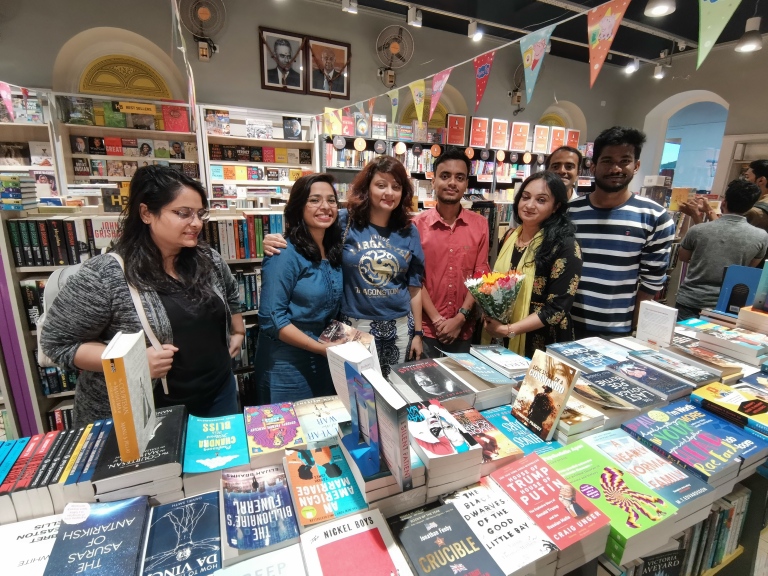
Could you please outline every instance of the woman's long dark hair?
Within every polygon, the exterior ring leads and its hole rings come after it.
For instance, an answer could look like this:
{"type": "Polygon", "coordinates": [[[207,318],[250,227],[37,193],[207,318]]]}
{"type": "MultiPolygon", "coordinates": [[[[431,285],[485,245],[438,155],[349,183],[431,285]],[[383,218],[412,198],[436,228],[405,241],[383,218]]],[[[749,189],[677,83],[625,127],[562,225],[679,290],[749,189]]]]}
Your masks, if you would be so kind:
{"type": "Polygon", "coordinates": [[[521,220],[518,209],[522,194],[530,183],[540,179],[544,180],[546,186],[554,198],[555,204],[559,204],[558,208],[540,225],[544,236],[535,256],[535,267],[546,271],[551,265],[561,246],[568,240],[574,238],[576,227],[567,216],[568,200],[567,190],[559,175],[549,171],[535,172],[523,182],[515,197],[513,206],[515,215],[521,220]]]}
{"type": "MultiPolygon", "coordinates": [[[[317,263],[321,262],[321,253],[304,220],[304,211],[313,183],[326,183],[330,185],[338,202],[338,197],[334,185],[334,179],[332,175],[323,173],[316,173],[299,178],[294,184],[284,211],[286,223],[286,235],[291,241],[298,252],[311,261],[317,263]]],[[[341,242],[342,234],[337,214],[332,226],[325,231],[323,239],[323,245],[327,259],[332,266],[337,267],[341,265],[343,247],[341,242]]]]}
{"type": "MultiPolygon", "coordinates": [[[[125,274],[128,281],[136,287],[168,293],[178,289],[177,285],[164,271],[162,254],[150,235],[150,227],[141,219],[141,204],[146,205],[149,212],[158,217],[163,208],[174,200],[185,186],[199,193],[204,207],[208,207],[207,193],[199,182],[171,168],[153,165],[139,168],[131,180],[129,201],[120,218],[119,233],[113,249],[125,260],[125,274]]],[[[199,243],[195,248],[182,247],[174,263],[175,270],[188,298],[195,302],[202,303],[215,295],[210,278],[214,267],[207,244],[199,243]]]]}
{"type": "Polygon", "coordinates": [[[347,198],[347,206],[351,222],[358,228],[366,227],[370,222],[370,213],[371,209],[369,188],[376,173],[391,174],[402,189],[402,195],[400,203],[391,213],[388,224],[388,228],[394,230],[402,230],[408,227],[410,223],[410,213],[413,196],[413,190],[407,173],[401,162],[392,156],[381,156],[370,162],[358,173],[350,187],[347,198]]]}

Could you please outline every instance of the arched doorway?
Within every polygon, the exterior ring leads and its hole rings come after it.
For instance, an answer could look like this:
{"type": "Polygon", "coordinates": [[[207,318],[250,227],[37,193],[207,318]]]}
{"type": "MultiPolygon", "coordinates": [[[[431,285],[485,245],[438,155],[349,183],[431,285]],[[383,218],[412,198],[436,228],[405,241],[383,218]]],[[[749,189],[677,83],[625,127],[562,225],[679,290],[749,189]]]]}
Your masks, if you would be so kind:
{"type": "Polygon", "coordinates": [[[578,130],[580,131],[580,144],[586,141],[587,131],[587,125],[586,118],[580,107],[573,103],[568,101],[560,101],[549,106],[543,113],[537,124],[543,125],[556,126],[578,130]]]}

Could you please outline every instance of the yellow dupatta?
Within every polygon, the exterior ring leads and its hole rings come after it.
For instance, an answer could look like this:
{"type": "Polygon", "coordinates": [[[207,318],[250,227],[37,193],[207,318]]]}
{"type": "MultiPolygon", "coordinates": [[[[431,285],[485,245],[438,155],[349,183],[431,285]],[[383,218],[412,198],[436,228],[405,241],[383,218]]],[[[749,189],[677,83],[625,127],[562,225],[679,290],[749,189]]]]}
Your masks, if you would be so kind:
{"type": "MultiPolygon", "coordinates": [[[[535,256],[543,237],[541,229],[533,238],[525,250],[516,269],[518,273],[524,274],[521,287],[513,309],[512,315],[509,323],[512,324],[521,320],[530,314],[531,295],[535,276],[535,256]]],[[[523,228],[519,226],[505,242],[500,251],[494,266],[494,272],[506,273],[510,270],[513,251],[517,240],[523,228]]],[[[511,338],[508,347],[512,351],[520,355],[525,356],[526,333],[511,338]]]]}

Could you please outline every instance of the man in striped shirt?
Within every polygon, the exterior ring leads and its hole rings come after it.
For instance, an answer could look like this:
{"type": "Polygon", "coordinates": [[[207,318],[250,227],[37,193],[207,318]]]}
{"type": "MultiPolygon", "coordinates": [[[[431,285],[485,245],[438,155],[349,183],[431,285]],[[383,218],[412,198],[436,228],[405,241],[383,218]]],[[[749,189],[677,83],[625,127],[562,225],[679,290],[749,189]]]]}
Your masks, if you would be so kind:
{"type": "Polygon", "coordinates": [[[614,127],[602,132],[594,142],[594,162],[595,192],[569,203],[569,215],[577,227],[576,236],[581,246],[583,261],[583,270],[571,313],[578,338],[595,335],[602,335],[614,337],[628,335],[635,328],[640,302],[652,298],[663,287],[675,228],[669,215],[664,208],[647,198],[636,195],[629,191],[629,185],[640,165],[639,158],[646,136],[640,131],[632,128],[614,127]]]}

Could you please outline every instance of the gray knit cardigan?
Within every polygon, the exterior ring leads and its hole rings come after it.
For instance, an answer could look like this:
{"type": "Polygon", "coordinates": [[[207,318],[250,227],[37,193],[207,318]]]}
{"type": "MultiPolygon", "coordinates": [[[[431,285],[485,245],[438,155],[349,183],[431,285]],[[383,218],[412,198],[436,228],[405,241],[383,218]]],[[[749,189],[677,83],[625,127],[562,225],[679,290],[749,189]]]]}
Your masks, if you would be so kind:
{"type": "MultiPolygon", "coordinates": [[[[49,309],[41,341],[42,351],[60,366],[76,370],[73,362],[76,351],[82,343],[95,341],[108,343],[117,332],[135,333],[142,329],[139,317],[133,304],[124,274],[116,260],[105,253],[87,260],[78,272],[68,280],[49,309]]],[[[111,411],[103,373],[83,371],[78,378],[74,403],[74,427],[81,427],[96,420],[110,417],[111,411]]],[[[229,342],[231,315],[242,312],[237,283],[228,266],[217,252],[211,250],[210,255],[214,264],[214,272],[211,279],[214,291],[224,301],[226,312],[226,335],[229,342]]],[[[168,317],[157,291],[140,291],[140,296],[150,325],[161,344],[173,344],[173,334],[168,317]]],[[[152,344],[146,339],[147,348],[152,344]]]]}

